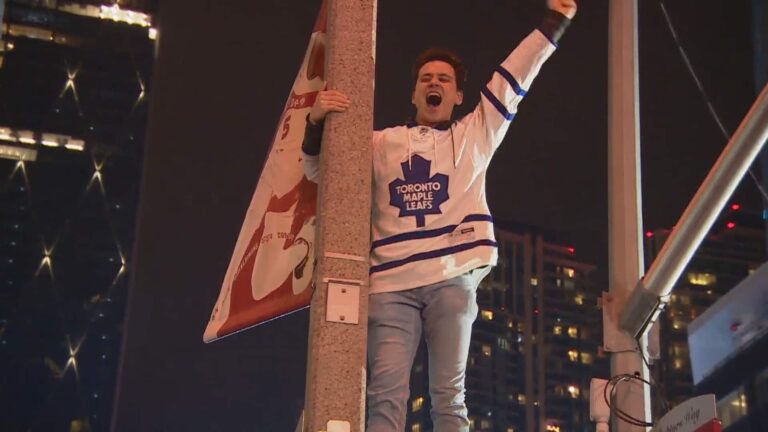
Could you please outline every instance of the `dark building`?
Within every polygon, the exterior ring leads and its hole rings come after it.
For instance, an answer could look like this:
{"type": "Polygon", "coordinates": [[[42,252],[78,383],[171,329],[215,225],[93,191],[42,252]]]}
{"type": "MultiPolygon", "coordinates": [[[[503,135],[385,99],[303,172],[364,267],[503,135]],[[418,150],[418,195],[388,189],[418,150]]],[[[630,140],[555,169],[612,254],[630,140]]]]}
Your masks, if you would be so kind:
{"type": "Polygon", "coordinates": [[[140,180],[150,74],[154,60],[156,30],[151,27],[152,3],[144,1],[78,2],[48,0],[0,1],[2,44],[0,74],[0,371],[0,431],[108,431],[122,337],[122,328],[140,180]]]}
{"type": "MultiPolygon", "coordinates": [[[[659,315],[660,359],[654,367],[657,381],[657,395],[654,399],[654,414],[657,419],[668,410],[695,395],[688,341],[688,327],[691,322],[704,313],[707,309],[759,267],[765,260],[765,234],[761,217],[757,213],[745,211],[739,204],[731,204],[723,213],[694,255],[674,287],[667,308],[659,315]]],[[[661,229],[646,233],[646,262],[649,266],[658,254],[671,231],[661,229]]]]}
{"type": "MultiPolygon", "coordinates": [[[[499,263],[478,289],[479,315],[474,325],[467,370],[467,402],[472,430],[509,432],[554,431],[590,431],[595,429],[589,418],[589,383],[592,377],[608,377],[608,359],[600,347],[602,339],[601,313],[596,302],[601,291],[594,284],[595,266],[578,261],[573,246],[548,240],[556,237],[534,228],[497,224],[497,239],[499,243],[499,263]]],[[[432,431],[429,415],[428,377],[424,350],[417,355],[412,378],[408,432],[432,431]]]]}

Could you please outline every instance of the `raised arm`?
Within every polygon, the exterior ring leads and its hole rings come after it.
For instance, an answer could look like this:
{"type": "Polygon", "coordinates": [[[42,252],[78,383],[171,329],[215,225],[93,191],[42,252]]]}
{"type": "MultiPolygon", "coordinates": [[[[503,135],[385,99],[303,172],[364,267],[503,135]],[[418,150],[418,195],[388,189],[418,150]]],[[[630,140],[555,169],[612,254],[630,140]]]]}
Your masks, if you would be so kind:
{"type": "Polygon", "coordinates": [[[518,105],[526,95],[533,81],[543,64],[555,50],[558,42],[576,12],[576,4],[574,0],[548,0],[549,9],[545,14],[540,25],[519,44],[501,64],[497,66],[489,82],[481,91],[481,98],[476,110],[464,119],[468,127],[484,134],[486,138],[480,142],[481,147],[477,149],[488,157],[494,152],[503,139],[511,121],[516,114],[518,105]]]}

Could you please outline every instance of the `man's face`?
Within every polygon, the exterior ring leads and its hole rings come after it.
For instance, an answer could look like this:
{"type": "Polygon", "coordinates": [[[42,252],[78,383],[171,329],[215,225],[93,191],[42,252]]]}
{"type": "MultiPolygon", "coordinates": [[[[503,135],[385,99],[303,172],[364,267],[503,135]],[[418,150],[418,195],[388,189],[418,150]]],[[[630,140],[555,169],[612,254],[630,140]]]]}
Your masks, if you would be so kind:
{"type": "Polygon", "coordinates": [[[435,60],[426,63],[420,68],[412,95],[412,103],[416,108],[416,120],[419,124],[431,126],[449,120],[455,106],[463,103],[463,91],[458,91],[454,69],[451,65],[443,61],[435,60]],[[436,105],[435,101],[440,101],[436,105]]]}

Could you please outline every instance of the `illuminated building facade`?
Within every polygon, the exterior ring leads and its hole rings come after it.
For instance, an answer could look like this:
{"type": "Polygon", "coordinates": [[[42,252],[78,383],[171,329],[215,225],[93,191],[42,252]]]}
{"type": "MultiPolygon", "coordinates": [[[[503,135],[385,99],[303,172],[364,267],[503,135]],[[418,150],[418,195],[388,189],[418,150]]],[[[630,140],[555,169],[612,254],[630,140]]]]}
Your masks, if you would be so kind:
{"type": "Polygon", "coordinates": [[[695,395],[714,394],[716,398],[718,417],[722,422],[723,432],[754,432],[768,430],[768,356],[764,354],[768,341],[768,264],[764,264],[711,306],[702,314],[690,323],[688,330],[695,395]]]}
{"type": "MultiPolygon", "coordinates": [[[[589,421],[589,383],[592,377],[608,377],[608,359],[600,347],[602,339],[601,314],[597,301],[600,291],[594,283],[595,266],[577,261],[574,248],[548,239],[557,237],[529,227],[497,225],[496,237],[499,243],[499,263],[478,289],[479,314],[474,326],[468,364],[466,396],[472,431],[528,432],[545,430],[552,431],[594,431],[594,424],[589,421]]],[[[433,431],[429,416],[428,375],[425,350],[419,350],[412,376],[407,432],[433,431]]]]}
{"type": "MultiPolygon", "coordinates": [[[[696,394],[692,375],[688,325],[700,316],[714,303],[758,268],[765,260],[765,239],[764,222],[758,214],[745,211],[739,204],[731,204],[723,213],[694,255],[673,289],[667,308],[659,315],[660,359],[654,367],[658,384],[655,388],[657,393],[653,400],[655,415],[662,415],[670,408],[678,405],[696,394]]],[[[659,229],[645,234],[646,265],[651,264],[670,234],[669,230],[659,229]]]]}
{"type": "Polygon", "coordinates": [[[152,29],[150,13],[156,6],[150,1],[78,2],[47,0],[0,0],[2,31],[0,74],[0,371],[0,431],[108,431],[122,336],[122,326],[140,180],[150,74],[154,63],[156,31],[152,29]]]}

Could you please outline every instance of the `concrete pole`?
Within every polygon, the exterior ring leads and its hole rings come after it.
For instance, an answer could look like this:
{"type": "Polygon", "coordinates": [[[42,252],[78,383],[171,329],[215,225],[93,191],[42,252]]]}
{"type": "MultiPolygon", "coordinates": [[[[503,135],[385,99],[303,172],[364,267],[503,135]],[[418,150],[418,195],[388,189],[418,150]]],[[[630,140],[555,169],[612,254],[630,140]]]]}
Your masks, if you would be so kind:
{"type": "Polygon", "coordinates": [[[315,290],[311,303],[304,432],[362,432],[364,428],[369,255],[370,244],[371,184],[372,158],[371,154],[375,42],[376,0],[329,0],[326,65],[328,88],[345,92],[353,102],[346,114],[330,114],[326,120],[322,147],[321,166],[322,179],[319,188],[317,237],[317,266],[315,270],[315,290]]]}
{"type": "MultiPolygon", "coordinates": [[[[643,274],[641,198],[640,177],[640,155],[638,83],[637,12],[637,0],[610,0],[609,21],[608,155],[609,171],[609,299],[614,309],[619,311],[643,274]]],[[[611,352],[611,376],[639,373],[643,378],[648,379],[648,372],[636,347],[633,337],[625,332],[612,332],[610,339],[606,330],[605,348],[611,352]]],[[[616,404],[627,413],[639,419],[650,421],[650,404],[649,389],[633,381],[620,383],[617,387],[616,404]]],[[[643,427],[633,426],[613,416],[612,432],[630,432],[644,431],[643,427]]]]}

